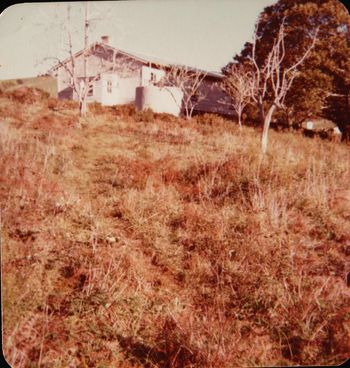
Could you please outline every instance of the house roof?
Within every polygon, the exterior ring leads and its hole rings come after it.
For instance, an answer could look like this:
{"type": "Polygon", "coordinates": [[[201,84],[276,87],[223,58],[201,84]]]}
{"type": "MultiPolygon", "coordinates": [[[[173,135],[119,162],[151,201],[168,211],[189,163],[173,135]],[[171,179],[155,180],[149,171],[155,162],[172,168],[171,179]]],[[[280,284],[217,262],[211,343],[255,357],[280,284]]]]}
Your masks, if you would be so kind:
{"type": "Polygon", "coordinates": [[[220,72],[206,71],[206,70],[194,67],[179,63],[175,63],[169,60],[163,59],[155,56],[151,56],[140,53],[118,50],[118,51],[123,53],[130,57],[134,58],[142,62],[149,64],[149,63],[166,67],[167,66],[173,66],[186,67],[192,70],[200,71],[204,74],[205,73],[209,76],[217,78],[223,78],[223,76],[220,72]]]}
{"type": "MultiPolygon", "coordinates": [[[[96,42],[89,46],[91,51],[97,46],[101,46],[108,49],[118,52],[118,53],[134,59],[146,65],[151,64],[158,66],[166,67],[177,66],[182,67],[186,67],[194,71],[198,71],[210,77],[219,79],[224,78],[222,74],[218,72],[208,71],[194,67],[189,66],[182,64],[176,63],[157,57],[134,52],[125,51],[111,46],[107,44],[99,42],[96,42]]],[[[55,65],[49,69],[49,73],[54,71],[59,68],[63,64],[65,64],[71,60],[70,56],[63,61],[55,65]]],[[[73,57],[79,57],[83,52],[83,50],[80,50],[73,55],[73,57]]]]}

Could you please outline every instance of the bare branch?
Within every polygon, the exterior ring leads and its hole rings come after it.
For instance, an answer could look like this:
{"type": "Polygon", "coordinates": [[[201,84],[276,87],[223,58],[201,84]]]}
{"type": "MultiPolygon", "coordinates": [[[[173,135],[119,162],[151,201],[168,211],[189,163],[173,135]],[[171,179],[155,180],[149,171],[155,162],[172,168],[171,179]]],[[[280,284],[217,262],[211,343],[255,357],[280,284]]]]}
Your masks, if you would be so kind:
{"type": "Polygon", "coordinates": [[[312,41],[305,51],[293,64],[288,67],[284,66],[286,54],[285,43],[285,32],[284,28],[285,18],[283,18],[281,25],[276,38],[270,51],[267,55],[263,65],[259,68],[256,52],[258,25],[256,26],[253,40],[252,53],[249,59],[254,71],[254,75],[252,78],[252,99],[258,106],[260,111],[263,124],[262,151],[265,152],[267,148],[267,137],[268,131],[273,114],[277,107],[283,107],[286,96],[298,74],[298,68],[306,59],[315,45],[317,40],[318,28],[312,36],[312,41]]]}
{"type": "Polygon", "coordinates": [[[244,109],[251,101],[252,95],[252,91],[254,83],[253,75],[251,72],[244,70],[244,68],[234,64],[230,67],[229,73],[224,79],[221,86],[223,90],[229,94],[232,99],[232,105],[238,116],[238,122],[241,129],[242,125],[241,120],[242,113],[244,109]]]}
{"type": "Polygon", "coordinates": [[[201,88],[203,81],[206,77],[207,73],[200,70],[180,65],[171,65],[170,67],[166,67],[158,66],[165,71],[165,75],[162,80],[159,84],[163,87],[171,86],[179,88],[183,93],[183,99],[182,103],[185,110],[186,117],[190,119],[196,106],[206,97],[206,93],[201,88]]]}

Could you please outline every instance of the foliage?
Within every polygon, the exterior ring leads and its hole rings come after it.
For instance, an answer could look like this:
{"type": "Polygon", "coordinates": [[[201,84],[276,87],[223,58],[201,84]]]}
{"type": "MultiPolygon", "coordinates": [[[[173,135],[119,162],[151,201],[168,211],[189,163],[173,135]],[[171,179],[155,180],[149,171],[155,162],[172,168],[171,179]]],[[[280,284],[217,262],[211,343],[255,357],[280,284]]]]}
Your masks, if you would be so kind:
{"type": "MultiPolygon", "coordinates": [[[[259,65],[264,61],[278,33],[283,19],[285,26],[285,41],[286,55],[284,65],[290,65],[295,59],[296,55],[300,54],[309,42],[310,35],[318,28],[318,39],[315,47],[308,58],[300,67],[300,72],[286,97],[284,109],[279,114],[280,118],[290,122],[299,124],[310,114],[316,115],[323,114],[333,119],[344,129],[346,122],[350,120],[344,114],[338,114],[333,104],[343,105],[342,112],[348,110],[347,100],[336,95],[348,95],[350,70],[350,54],[349,35],[350,17],[344,6],[338,0],[299,0],[295,1],[281,0],[275,4],[266,8],[261,14],[259,19],[258,38],[256,52],[259,65]]],[[[252,52],[252,44],[247,42],[240,55],[235,56],[235,61],[245,64],[252,52]]],[[[225,73],[230,64],[223,69],[225,73]]]]}
{"type": "Polygon", "coordinates": [[[56,79],[48,76],[40,76],[38,77],[6,80],[0,81],[0,87],[1,89],[9,91],[16,88],[20,86],[34,88],[42,90],[50,94],[51,97],[57,97],[57,83],[56,79]]]}
{"type": "Polygon", "coordinates": [[[11,99],[20,102],[24,104],[31,104],[37,101],[46,100],[49,98],[49,93],[42,90],[35,88],[31,88],[26,86],[22,86],[10,90],[5,92],[5,95],[11,99]]]}

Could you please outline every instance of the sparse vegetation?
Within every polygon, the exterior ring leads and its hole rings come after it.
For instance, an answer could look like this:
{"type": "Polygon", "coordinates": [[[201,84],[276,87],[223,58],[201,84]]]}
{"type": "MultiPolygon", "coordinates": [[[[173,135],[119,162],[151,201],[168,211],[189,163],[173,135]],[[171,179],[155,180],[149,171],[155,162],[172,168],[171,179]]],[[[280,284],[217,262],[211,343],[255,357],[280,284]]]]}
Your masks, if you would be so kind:
{"type": "Polygon", "coordinates": [[[130,107],[103,107],[95,103],[85,117],[80,117],[76,104],[52,99],[34,92],[28,104],[5,91],[0,97],[0,188],[4,354],[12,367],[211,367],[338,364],[348,358],[350,346],[349,333],[349,289],[346,283],[350,265],[349,198],[346,194],[350,173],[350,154],[348,145],[271,131],[269,152],[264,158],[260,154],[260,136],[254,128],[243,127],[242,131],[230,121],[209,115],[186,120],[149,112],[137,113],[130,107]]]}

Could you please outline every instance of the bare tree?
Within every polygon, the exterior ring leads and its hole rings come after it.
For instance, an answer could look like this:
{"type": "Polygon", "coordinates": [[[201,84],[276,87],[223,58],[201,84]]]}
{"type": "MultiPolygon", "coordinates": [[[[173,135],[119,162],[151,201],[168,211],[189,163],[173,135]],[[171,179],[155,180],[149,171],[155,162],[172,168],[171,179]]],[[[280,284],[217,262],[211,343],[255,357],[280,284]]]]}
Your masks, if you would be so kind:
{"type": "MultiPolygon", "coordinates": [[[[89,28],[90,22],[89,24],[88,9],[88,2],[85,2],[85,6],[84,29],[84,48],[83,52],[84,66],[83,75],[84,79],[82,84],[81,82],[80,84],[79,102],[80,112],[81,115],[85,115],[87,111],[87,99],[88,91],[90,87],[89,83],[88,70],[88,50],[89,44],[88,40],[89,34],[89,28]]],[[[71,46],[71,41],[70,44],[71,46]]]]}
{"type": "Polygon", "coordinates": [[[95,44],[89,46],[89,29],[91,21],[99,18],[89,18],[89,8],[88,2],[85,2],[84,27],[84,43],[83,50],[78,53],[73,53],[73,48],[71,24],[71,9],[69,4],[67,7],[67,26],[66,24],[68,43],[68,58],[63,61],[56,57],[48,57],[44,60],[53,60],[57,63],[48,73],[52,73],[55,71],[63,70],[66,76],[66,84],[77,97],[79,104],[80,115],[86,115],[88,108],[87,103],[90,89],[93,89],[95,82],[101,78],[101,73],[106,72],[117,73],[119,77],[126,78],[136,73],[136,67],[134,61],[126,54],[113,48],[107,46],[103,43],[99,44],[98,51],[95,44]],[[96,74],[96,68],[90,71],[89,64],[89,59],[92,53],[99,58],[100,70],[96,74]]]}
{"type": "Polygon", "coordinates": [[[83,61],[83,76],[78,76],[76,72],[75,63],[75,59],[73,53],[72,41],[71,34],[70,23],[71,25],[70,14],[70,6],[68,5],[67,11],[68,33],[69,50],[71,70],[67,64],[63,65],[65,69],[71,77],[71,83],[73,90],[77,93],[79,101],[79,107],[80,115],[85,115],[87,112],[87,98],[89,90],[92,86],[93,82],[99,77],[97,75],[93,78],[89,78],[88,73],[88,67],[89,45],[88,39],[89,35],[89,24],[90,26],[88,10],[89,8],[88,2],[85,2],[84,30],[84,38],[83,61]]]}
{"type": "Polygon", "coordinates": [[[89,90],[92,86],[94,81],[98,79],[99,75],[89,78],[88,74],[88,58],[90,52],[88,42],[89,23],[88,14],[88,2],[85,2],[84,31],[84,48],[82,53],[83,57],[83,65],[82,72],[78,72],[76,64],[76,58],[73,49],[71,25],[71,8],[69,4],[67,6],[67,27],[68,49],[69,56],[67,60],[62,61],[57,57],[46,57],[43,61],[53,60],[56,62],[56,66],[49,71],[49,73],[55,69],[63,68],[69,78],[69,86],[78,97],[80,115],[85,115],[87,112],[87,98],[89,90]]]}
{"type": "Polygon", "coordinates": [[[203,88],[200,88],[207,74],[206,72],[200,70],[185,66],[179,65],[172,65],[169,67],[161,67],[165,71],[165,75],[160,83],[161,87],[172,86],[179,88],[183,94],[182,106],[178,106],[181,108],[183,106],[187,120],[191,118],[195,107],[207,96],[203,88]]]}
{"type": "Polygon", "coordinates": [[[276,108],[283,107],[285,98],[288,91],[291,87],[295,78],[298,74],[298,68],[306,59],[315,45],[317,38],[318,28],[314,34],[310,35],[311,40],[310,44],[301,56],[299,56],[293,64],[287,67],[282,63],[285,61],[286,53],[284,39],[285,39],[284,24],[283,20],[278,33],[271,50],[268,54],[262,66],[259,66],[256,55],[256,47],[258,26],[256,26],[252,50],[252,54],[250,58],[253,68],[253,76],[251,97],[258,106],[263,126],[263,131],[261,141],[261,147],[262,153],[266,153],[268,144],[268,133],[271,121],[276,108]]]}
{"type": "Polygon", "coordinates": [[[253,80],[251,72],[244,69],[243,65],[232,64],[227,72],[226,76],[222,82],[221,86],[226,93],[232,98],[232,105],[238,117],[239,128],[242,129],[242,113],[244,109],[250,102],[252,98],[252,84],[253,80]]]}

